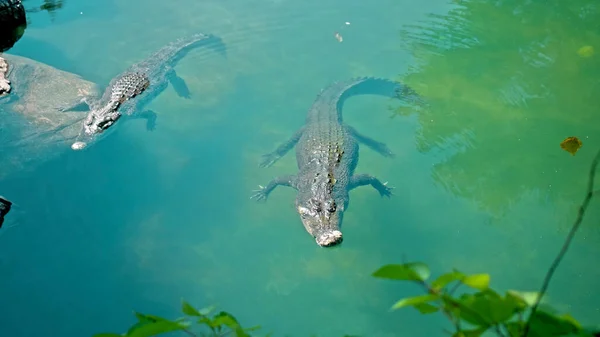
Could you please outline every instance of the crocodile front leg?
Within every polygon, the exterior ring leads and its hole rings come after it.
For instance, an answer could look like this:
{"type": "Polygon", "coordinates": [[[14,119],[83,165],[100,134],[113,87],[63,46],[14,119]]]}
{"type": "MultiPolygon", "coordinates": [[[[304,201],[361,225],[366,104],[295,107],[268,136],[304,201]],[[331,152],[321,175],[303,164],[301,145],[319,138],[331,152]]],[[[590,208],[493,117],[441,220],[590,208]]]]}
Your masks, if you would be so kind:
{"type": "Polygon", "coordinates": [[[189,88],[186,83],[184,79],[178,76],[175,70],[171,68],[167,73],[167,77],[173,88],[177,94],[179,96],[183,98],[190,99],[191,96],[189,88]]]}
{"type": "Polygon", "coordinates": [[[392,151],[388,148],[386,144],[375,140],[367,136],[361,134],[354,128],[350,126],[345,125],[350,134],[359,142],[363,144],[384,156],[389,157],[393,157],[394,155],[392,151]]]}
{"type": "Polygon", "coordinates": [[[261,163],[260,162],[259,167],[264,168],[272,166],[274,163],[282,157],[293,148],[298,142],[304,130],[304,126],[302,128],[295,132],[293,136],[274,150],[273,152],[263,155],[261,163]]]}
{"type": "Polygon", "coordinates": [[[259,185],[259,190],[255,190],[253,195],[249,198],[259,201],[266,200],[271,192],[278,186],[285,186],[297,189],[296,182],[296,176],[292,175],[288,175],[284,176],[280,176],[275,178],[268,183],[267,186],[263,186],[259,185]]]}
{"type": "Polygon", "coordinates": [[[130,118],[141,119],[145,119],[146,121],[146,128],[148,131],[152,131],[155,129],[156,125],[157,114],[154,111],[150,110],[146,110],[138,113],[133,114],[130,118]]]}
{"type": "Polygon", "coordinates": [[[381,196],[391,197],[393,187],[387,186],[387,182],[383,183],[375,177],[369,174],[355,174],[350,178],[349,189],[350,190],[361,186],[370,185],[374,188],[379,192],[381,196]]]}

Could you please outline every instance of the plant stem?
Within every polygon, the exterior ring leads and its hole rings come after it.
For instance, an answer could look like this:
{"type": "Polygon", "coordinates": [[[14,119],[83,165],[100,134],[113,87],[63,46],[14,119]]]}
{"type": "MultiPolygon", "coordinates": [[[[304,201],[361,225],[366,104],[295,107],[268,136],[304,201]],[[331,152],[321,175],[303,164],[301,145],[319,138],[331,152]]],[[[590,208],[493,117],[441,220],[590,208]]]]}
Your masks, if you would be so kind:
{"type": "Polygon", "coordinates": [[[589,204],[594,195],[594,182],[596,170],[600,159],[600,149],[595,156],[590,168],[587,191],[583,202],[579,208],[578,215],[567,236],[560,251],[552,263],[546,274],[537,299],[532,308],[524,329],[523,337],[527,337],[529,332],[532,319],[535,315],[540,303],[548,288],[551,280],[556,270],[567,252],[574,237],[581,224],[586,211],[589,204]]]}

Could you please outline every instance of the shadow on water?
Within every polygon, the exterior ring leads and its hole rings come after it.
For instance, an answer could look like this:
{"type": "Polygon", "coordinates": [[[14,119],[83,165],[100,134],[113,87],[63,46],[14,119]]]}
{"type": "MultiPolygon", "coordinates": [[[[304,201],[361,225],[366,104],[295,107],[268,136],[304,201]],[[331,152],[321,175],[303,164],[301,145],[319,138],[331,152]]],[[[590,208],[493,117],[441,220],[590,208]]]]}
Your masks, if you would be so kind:
{"type": "MultiPolygon", "coordinates": [[[[587,177],[587,170],[600,141],[597,136],[600,123],[595,96],[600,89],[600,64],[594,50],[600,48],[600,34],[596,28],[600,15],[600,8],[591,0],[537,2],[472,0],[462,2],[446,16],[432,16],[430,20],[404,30],[403,39],[420,64],[402,79],[431,100],[432,108],[418,115],[421,126],[417,139],[419,149],[424,152],[439,148],[453,152],[448,159],[436,165],[433,171],[434,179],[452,193],[472,200],[484,209],[498,214],[510,208],[527,194],[533,193],[563,210],[569,210],[566,219],[571,219],[574,209],[581,200],[587,177]],[[573,157],[559,147],[560,142],[571,135],[583,139],[583,148],[573,157]]],[[[399,108],[394,114],[407,114],[399,108]]],[[[590,223],[598,214],[590,214],[590,223]]]]}
{"type": "Polygon", "coordinates": [[[3,192],[10,196],[23,212],[19,215],[18,226],[0,237],[0,266],[2,276],[0,280],[0,297],[6,303],[11,303],[11,310],[5,310],[0,318],[1,331],[10,331],[13,337],[43,335],[50,331],[57,336],[88,336],[93,334],[98,317],[115,310],[122,312],[107,319],[117,326],[127,324],[130,308],[148,304],[133,293],[134,285],[125,269],[124,256],[128,254],[122,244],[124,229],[146,217],[144,210],[161,208],[163,187],[158,183],[154,160],[139,146],[122,138],[116,134],[85,153],[67,152],[61,157],[41,165],[33,174],[24,174],[3,182],[3,192]],[[25,315],[45,318],[44,324],[23,325],[21,318],[25,315]],[[145,186],[141,190],[127,186],[145,186]],[[121,148],[122,152],[114,152],[115,147],[121,148]]]}

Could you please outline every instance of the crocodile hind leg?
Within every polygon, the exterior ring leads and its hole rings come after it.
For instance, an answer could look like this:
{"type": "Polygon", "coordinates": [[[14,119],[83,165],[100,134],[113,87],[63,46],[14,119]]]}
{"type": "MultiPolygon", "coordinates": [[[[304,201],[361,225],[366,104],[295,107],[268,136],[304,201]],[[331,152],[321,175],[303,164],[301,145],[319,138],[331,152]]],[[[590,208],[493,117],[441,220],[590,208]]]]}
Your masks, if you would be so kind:
{"type": "Polygon", "coordinates": [[[383,183],[375,177],[369,174],[355,174],[350,178],[349,191],[357,187],[363,186],[370,185],[374,188],[379,192],[381,196],[391,197],[393,187],[387,186],[387,182],[383,183]]]}
{"type": "Polygon", "coordinates": [[[363,144],[382,155],[388,157],[393,157],[394,155],[392,151],[388,148],[386,144],[375,140],[371,138],[361,134],[355,129],[352,127],[347,125],[345,126],[351,135],[359,142],[363,144]]]}
{"type": "Polygon", "coordinates": [[[167,77],[173,88],[178,95],[179,96],[188,99],[191,97],[189,88],[187,84],[183,78],[179,77],[174,69],[170,69],[167,74],[167,77]]]}
{"type": "Polygon", "coordinates": [[[290,150],[296,145],[302,135],[303,131],[304,131],[304,127],[294,133],[292,137],[275,149],[273,152],[263,155],[259,167],[264,168],[272,166],[275,162],[285,155],[290,150]]]}
{"type": "Polygon", "coordinates": [[[292,175],[288,175],[284,176],[280,176],[273,179],[266,185],[268,186],[263,186],[259,185],[259,190],[252,191],[255,193],[249,198],[259,201],[266,200],[271,192],[278,186],[285,186],[297,189],[296,184],[296,176],[292,175]]]}
{"type": "Polygon", "coordinates": [[[146,128],[148,131],[152,131],[155,129],[156,123],[157,115],[154,111],[150,110],[146,110],[141,112],[133,114],[130,118],[141,119],[145,119],[146,121],[146,128]]]}

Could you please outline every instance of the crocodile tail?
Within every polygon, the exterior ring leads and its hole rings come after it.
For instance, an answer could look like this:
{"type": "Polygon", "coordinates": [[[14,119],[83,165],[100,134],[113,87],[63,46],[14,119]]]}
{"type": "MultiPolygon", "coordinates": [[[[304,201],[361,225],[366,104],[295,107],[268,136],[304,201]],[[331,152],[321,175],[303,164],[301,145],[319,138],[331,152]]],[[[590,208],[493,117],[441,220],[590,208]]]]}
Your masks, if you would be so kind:
{"type": "Polygon", "coordinates": [[[402,83],[388,79],[371,77],[358,77],[336,82],[323,90],[317,99],[324,99],[331,100],[329,104],[335,104],[339,120],[342,121],[342,109],[345,102],[348,98],[359,95],[377,95],[400,99],[409,104],[423,105],[424,101],[413,89],[402,83]]]}
{"type": "Polygon", "coordinates": [[[211,49],[226,57],[226,46],[221,37],[211,34],[197,33],[190,36],[176,40],[156,52],[157,55],[161,55],[156,59],[163,59],[168,58],[170,60],[169,64],[174,65],[178,63],[190,51],[197,48],[204,47],[211,49]]]}

